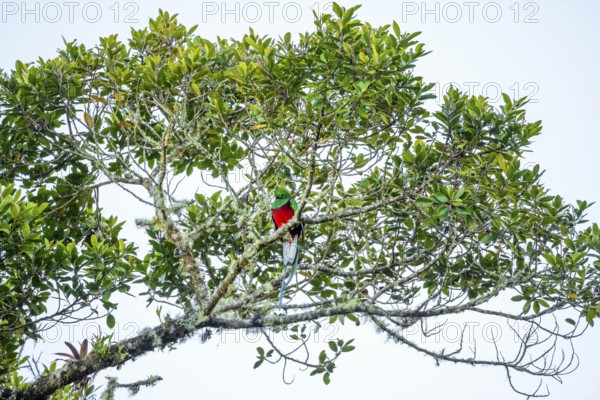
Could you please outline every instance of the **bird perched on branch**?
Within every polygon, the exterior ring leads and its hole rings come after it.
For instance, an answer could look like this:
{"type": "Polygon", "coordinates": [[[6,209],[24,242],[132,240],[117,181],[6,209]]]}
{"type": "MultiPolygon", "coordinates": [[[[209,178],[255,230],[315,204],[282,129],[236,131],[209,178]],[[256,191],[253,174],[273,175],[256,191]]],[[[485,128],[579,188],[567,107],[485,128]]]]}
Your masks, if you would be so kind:
{"type": "MultiPolygon", "coordinates": [[[[289,233],[289,237],[285,235],[282,239],[283,251],[283,268],[284,274],[279,295],[279,300],[278,307],[282,306],[284,292],[291,281],[296,272],[303,240],[303,225],[300,223],[292,228],[289,233]]],[[[293,218],[298,208],[296,201],[291,196],[289,192],[286,188],[279,187],[275,191],[275,200],[272,204],[271,209],[272,219],[276,230],[293,218]]]]}

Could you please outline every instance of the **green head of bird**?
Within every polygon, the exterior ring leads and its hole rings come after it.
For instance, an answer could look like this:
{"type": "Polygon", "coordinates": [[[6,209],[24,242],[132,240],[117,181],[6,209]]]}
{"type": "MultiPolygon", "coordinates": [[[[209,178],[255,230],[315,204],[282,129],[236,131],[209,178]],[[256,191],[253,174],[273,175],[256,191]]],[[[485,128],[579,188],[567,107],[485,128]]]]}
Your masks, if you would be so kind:
{"type": "Polygon", "coordinates": [[[291,197],[290,193],[287,189],[282,187],[279,187],[275,189],[275,197],[278,198],[289,198],[291,197]]]}

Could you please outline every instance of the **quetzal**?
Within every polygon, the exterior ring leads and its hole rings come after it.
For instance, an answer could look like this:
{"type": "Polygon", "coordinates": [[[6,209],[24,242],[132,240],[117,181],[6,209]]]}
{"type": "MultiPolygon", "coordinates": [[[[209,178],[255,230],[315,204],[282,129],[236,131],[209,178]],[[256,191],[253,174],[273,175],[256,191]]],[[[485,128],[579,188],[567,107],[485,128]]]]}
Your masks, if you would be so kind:
{"type": "MultiPolygon", "coordinates": [[[[300,254],[303,238],[303,226],[301,223],[291,229],[289,238],[286,237],[282,238],[283,250],[283,268],[284,274],[279,295],[279,307],[282,306],[284,292],[291,281],[296,272],[300,254]]],[[[275,191],[275,200],[272,204],[271,209],[272,219],[276,230],[289,221],[295,214],[298,207],[296,202],[291,196],[287,189],[279,187],[275,191]]]]}

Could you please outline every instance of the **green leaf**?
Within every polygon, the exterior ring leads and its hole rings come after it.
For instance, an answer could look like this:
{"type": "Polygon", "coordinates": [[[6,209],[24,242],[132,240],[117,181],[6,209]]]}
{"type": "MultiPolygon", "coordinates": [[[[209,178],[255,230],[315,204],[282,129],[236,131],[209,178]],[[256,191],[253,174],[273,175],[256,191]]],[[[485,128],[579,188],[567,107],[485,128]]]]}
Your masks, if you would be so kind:
{"type": "Polygon", "coordinates": [[[325,351],[321,351],[319,355],[319,361],[322,365],[325,361],[327,356],[326,355],[325,351]]]}
{"type": "Polygon", "coordinates": [[[340,18],[342,18],[344,12],[341,6],[335,2],[333,2],[332,7],[335,14],[340,18]]]}
{"type": "Polygon", "coordinates": [[[438,208],[435,213],[435,216],[443,220],[447,219],[449,211],[449,207],[447,206],[442,206],[438,208]]]}
{"type": "Polygon", "coordinates": [[[394,32],[397,37],[400,37],[401,33],[400,27],[396,21],[393,21],[392,25],[393,29],[394,32]]]}
{"type": "Polygon", "coordinates": [[[596,317],[597,313],[595,309],[591,309],[587,312],[586,317],[586,321],[591,325],[593,325],[593,319],[596,317]]]}
{"type": "Polygon", "coordinates": [[[543,254],[544,259],[551,265],[556,265],[556,260],[555,256],[551,253],[547,253],[543,254]]]}
{"type": "Polygon", "coordinates": [[[106,323],[109,329],[113,329],[116,323],[115,318],[112,314],[108,314],[106,318],[106,323]]]}
{"type": "Polygon", "coordinates": [[[502,96],[506,105],[510,108],[512,108],[512,103],[511,99],[509,95],[505,93],[502,93],[502,96]]]}
{"type": "Polygon", "coordinates": [[[333,352],[337,352],[338,348],[335,342],[333,341],[329,341],[328,343],[329,347],[333,352]]]}
{"type": "Polygon", "coordinates": [[[198,85],[194,82],[192,82],[191,85],[191,87],[194,93],[199,96],[201,93],[201,91],[198,85]]]}
{"type": "Polygon", "coordinates": [[[481,242],[483,245],[487,245],[490,244],[493,240],[493,236],[489,234],[486,234],[482,237],[481,242]]]}
{"type": "Polygon", "coordinates": [[[369,85],[370,83],[367,81],[359,81],[354,83],[355,87],[356,87],[361,91],[359,92],[364,93],[367,89],[368,91],[369,85]]]}
{"type": "Polygon", "coordinates": [[[421,197],[415,201],[416,205],[425,208],[431,206],[434,202],[433,200],[429,198],[421,197]]]}
{"type": "Polygon", "coordinates": [[[13,219],[17,219],[18,216],[21,210],[21,209],[18,203],[11,203],[10,206],[9,210],[10,215],[13,219]]]}
{"type": "Polygon", "coordinates": [[[447,203],[449,199],[448,198],[446,195],[440,192],[436,193],[433,196],[436,201],[440,203],[447,203]]]}
{"type": "Polygon", "coordinates": [[[497,162],[500,167],[502,170],[502,171],[506,172],[507,168],[504,158],[501,154],[497,154],[496,157],[497,162]]]}
{"type": "Polygon", "coordinates": [[[84,120],[88,128],[91,129],[93,126],[93,120],[91,116],[91,115],[86,112],[84,112],[84,120]]]}
{"type": "Polygon", "coordinates": [[[24,238],[27,238],[29,236],[30,232],[30,227],[28,223],[24,223],[22,227],[22,234],[24,238]]]}

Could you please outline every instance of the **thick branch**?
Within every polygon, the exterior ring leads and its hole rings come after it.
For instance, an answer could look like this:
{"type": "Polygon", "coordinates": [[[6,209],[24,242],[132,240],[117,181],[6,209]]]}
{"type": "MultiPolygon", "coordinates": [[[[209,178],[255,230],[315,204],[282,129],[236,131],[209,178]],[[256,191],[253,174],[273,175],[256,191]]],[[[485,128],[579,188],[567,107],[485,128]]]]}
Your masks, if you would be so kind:
{"type": "Polygon", "coordinates": [[[147,353],[175,343],[191,335],[198,330],[211,324],[209,320],[193,321],[185,318],[169,319],[166,323],[151,329],[142,331],[139,335],[130,339],[114,344],[107,348],[105,352],[99,353],[93,353],[81,360],[68,362],[65,366],[49,375],[36,379],[26,390],[13,391],[9,389],[5,389],[0,392],[0,399],[23,400],[42,400],[49,396],[62,387],[79,381],[90,375],[110,367],[116,367],[147,353]]]}

